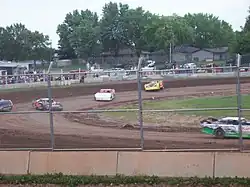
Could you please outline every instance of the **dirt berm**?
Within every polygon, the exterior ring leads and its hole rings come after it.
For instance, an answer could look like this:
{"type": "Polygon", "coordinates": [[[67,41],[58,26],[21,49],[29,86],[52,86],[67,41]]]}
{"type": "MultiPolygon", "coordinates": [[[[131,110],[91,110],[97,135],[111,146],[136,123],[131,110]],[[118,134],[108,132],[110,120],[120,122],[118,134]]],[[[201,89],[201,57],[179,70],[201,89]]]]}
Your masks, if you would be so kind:
{"type": "MultiPolygon", "coordinates": [[[[75,86],[63,88],[56,87],[52,89],[52,94],[54,98],[74,97],[76,96],[91,95],[98,91],[101,88],[114,88],[117,92],[130,91],[137,90],[137,81],[124,81],[122,82],[115,82],[108,84],[91,85],[85,84],[81,86],[75,86]]],[[[165,88],[170,88],[191,87],[198,86],[219,85],[232,84],[236,84],[236,78],[210,78],[204,79],[194,79],[178,80],[174,80],[164,81],[165,88]]],[[[28,90],[22,90],[4,91],[0,92],[0,98],[7,99],[11,99],[15,103],[29,102],[36,98],[43,97],[47,97],[47,88],[33,88],[28,90]]],[[[250,77],[241,77],[241,83],[250,83],[250,77]]]]}

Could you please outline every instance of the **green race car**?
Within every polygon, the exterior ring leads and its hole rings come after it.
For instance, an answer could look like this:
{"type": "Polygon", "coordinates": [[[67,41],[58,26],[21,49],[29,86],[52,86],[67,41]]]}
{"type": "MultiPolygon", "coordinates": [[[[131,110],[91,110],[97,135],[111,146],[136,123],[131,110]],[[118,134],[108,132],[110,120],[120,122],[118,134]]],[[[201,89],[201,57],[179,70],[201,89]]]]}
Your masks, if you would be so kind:
{"type": "MultiPolygon", "coordinates": [[[[228,138],[233,137],[238,138],[239,136],[239,122],[238,117],[226,117],[218,119],[214,118],[209,118],[201,121],[200,124],[202,128],[202,132],[206,134],[212,135],[216,137],[217,138],[228,138]]],[[[241,118],[242,128],[242,137],[245,138],[250,138],[250,122],[245,119],[246,118],[241,118]]]]}

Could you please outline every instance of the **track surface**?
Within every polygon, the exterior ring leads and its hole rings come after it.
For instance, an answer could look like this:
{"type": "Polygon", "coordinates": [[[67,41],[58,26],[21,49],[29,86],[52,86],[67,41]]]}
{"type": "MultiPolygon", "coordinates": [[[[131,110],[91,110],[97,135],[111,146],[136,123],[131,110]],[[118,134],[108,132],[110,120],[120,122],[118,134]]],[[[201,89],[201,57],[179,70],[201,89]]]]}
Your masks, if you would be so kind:
{"type": "MultiPolygon", "coordinates": [[[[66,119],[64,114],[55,114],[54,119],[56,148],[82,148],[105,147],[139,147],[140,143],[139,130],[133,130],[105,127],[105,122],[85,119],[79,122],[79,119],[66,119]]],[[[37,114],[13,115],[9,114],[7,115],[0,115],[1,130],[0,145],[1,148],[14,147],[49,147],[49,116],[46,114],[37,114]]],[[[167,132],[145,131],[145,148],[151,149],[162,148],[236,148],[238,145],[238,140],[216,140],[209,136],[204,135],[198,132],[167,132]]],[[[128,83],[132,87],[121,83],[112,87],[121,92],[117,93],[117,98],[114,102],[106,103],[98,103],[92,100],[94,91],[101,88],[93,87],[90,89],[87,87],[69,89],[65,89],[64,92],[56,90],[53,92],[56,98],[61,98],[60,101],[65,106],[65,110],[75,110],[104,107],[102,105],[115,105],[137,99],[137,91],[125,92],[134,88],[136,83],[128,83]],[[74,97],[63,98],[72,94],[74,97]],[[93,95],[88,95],[91,90],[93,95]],[[79,91],[74,92],[74,89],[79,91]]],[[[216,86],[183,87],[177,88],[183,86],[193,85],[194,83],[175,82],[167,85],[171,87],[162,92],[152,93],[143,93],[143,98],[160,97],[178,97],[191,96],[206,95],[212,92],[216,95],[227,94],[235,94],[235,86],[226,82],[227,85],[222,85],[222,80],[220,85],[216,86]]],[[[30,103],[26,103],[28,99],[31,101],[38,92],[37,89],[34,93],[24,94],[11,95],[14,93],[9,93],[5,96],[14,100],[16,104],[15,111],[23,111],[32,110],[30,103]]],[[[242,87],[247,93],[250,89],[250,84],[244,84],[242,87]]],[[[247,140],[245,142],[246,147],[250,145],[247,140]]],[[[210,84],[216,84],[213,80],[210,84]]],[[[199,86],[201,83],[196,81],[199,86]]],[[[209,85],[207,81],[206,85],[209,85]]]]}

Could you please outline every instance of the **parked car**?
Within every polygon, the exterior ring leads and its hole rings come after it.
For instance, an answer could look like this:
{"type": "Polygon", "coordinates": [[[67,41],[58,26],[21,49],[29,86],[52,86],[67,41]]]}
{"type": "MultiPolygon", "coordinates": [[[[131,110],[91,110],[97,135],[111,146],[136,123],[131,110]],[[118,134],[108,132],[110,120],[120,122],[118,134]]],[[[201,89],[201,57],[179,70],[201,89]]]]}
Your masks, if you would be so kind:
{"type": "Polygon", "coordinates": [[[111,101],[115,99],[115,90],[113,89],[100,89],[100,91],[96,93],[95,92],[94,99],[97,101],[111,101]]]}
{"type": "MultiPolygon", "coordinates": [[[[37,110],[49,110],[49,98],[41,98],[34,100],[32,103],[32,107],[37,110]]],[[[61,111],[63,110],[63,106],[60,102],[54,101],[56,100],[52,99],[52,111],[61,111]]]]}
{"type": "Polygon", "coordinates": [[[9,100],[1,99],[0,102],[0,112],[11,112],[13,108],[13,104],[11,100],[9,100]]]}

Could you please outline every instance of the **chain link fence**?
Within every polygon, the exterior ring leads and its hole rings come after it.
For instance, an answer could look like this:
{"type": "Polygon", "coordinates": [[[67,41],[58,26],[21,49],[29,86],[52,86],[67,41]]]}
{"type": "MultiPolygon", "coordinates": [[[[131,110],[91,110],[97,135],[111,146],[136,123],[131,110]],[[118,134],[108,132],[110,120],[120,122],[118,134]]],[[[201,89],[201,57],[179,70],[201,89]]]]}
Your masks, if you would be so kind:
{"type": "MultiPolygon", "coordinates": [[[[141,66],[144,58],[140,58],[138,65],[136,70],[129,70],[93,72],[83,72],[80,70],[77,72],[72,72],[52,74],[50,70],[45,74],[28,75],[8,76],[9,75],[2,76],[1,80],[5,80],[0,87],[7,89],[14,88],[21,88],[15,85],[23,84],[30,88],[31,87],[43,86],[47,87],[48,103],[48,110],[40,111],[29,111],[21,110],[23,111],[1,112],[0,116],[9,115],[23,115],[28,114],[33,115],[45,114],[49,115],[50,135],[50,147],[45,149],[57,150],[55,147],[56,139],[55,141],[54,122],[54,115],[58,114],[73,113],[85,113],[89,114],[96,113],[108,113],[129,112],[138,113],[138,123],[140,131],[140,145],[139,150],[144,150],[145,145],[144,138],[144,113],[172,113],[196,111],[211,111],[224,110],[229,111],[231,110],[238,111],[238,117],[241,122],[241,112],[248,109],[242,109],[241,102],[240,76],[248,76],[248,71],[247,67],[243,68],[233,66],[225,67],[217,67],[189,69],[152,70],[143,70],[141,66]],[[152,80],[168,79],[171,77],[177,79],[191,77],[197,78],[206,77],[236,77],[237,83],[237,106],[233,107],[219,108],[190,108],[182,109],[184,108],[168,109],[143,109],[143,103],[142,90],[144,85],[143,80],[151,81],[152,80]],[[91,109],[82,111],[76,110],[53,111],[53,88],[56,86],[69,86],[69,88],[75,84],[92,84],[116,81],[124,80],[136,80],[138,85],[137,95],[138,93],[137,104],[137,108],[129,109],[125,108],[105,109],[91,109]],[[15,81],[24,78],[21,76],[25,76],[24,83],[9,82],[9,78],[14,78],[15,81]],[[34,80],[27,82],[26,78],[34,80]],[[206,70],[201,72],[198,70],[206,70]]],[[[242,124],[239,123],[240,142],[239,146],[241,151],[243,149],[242,128],[242,124]]],[[[241,60],[243,61],[246,57],[242,56],[241,60]]],[[[34,148],[26,148],[31,150],[34,148]]]]}

